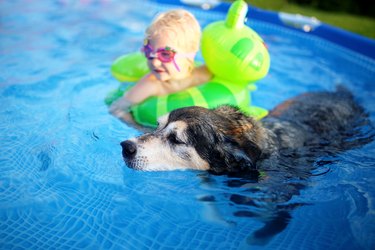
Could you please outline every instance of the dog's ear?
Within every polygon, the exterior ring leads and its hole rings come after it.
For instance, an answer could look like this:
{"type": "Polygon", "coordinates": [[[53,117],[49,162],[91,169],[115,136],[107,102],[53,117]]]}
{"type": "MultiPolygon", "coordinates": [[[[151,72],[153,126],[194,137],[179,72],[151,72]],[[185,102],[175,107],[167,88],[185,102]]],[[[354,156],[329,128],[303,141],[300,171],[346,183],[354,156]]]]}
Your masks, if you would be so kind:
{"type": "Polygon", "coordinates": [[[240,144],[232,139],[227,139],[223,148],[225,152],[225,162],[230,173],[231,172],[242,172],[249,171],[257,169],[256,164],[257,160],[261,157],[261,151],[259,147],[254,143],[250,141],[245,141],[240,144]]]}
{"type": "Polygon", "coordinates": [[[238,107],[227,105],[221,105],[223,106],[219,106],[213,110],[215,111],[214,112],[225,117],[229,118],[243,118],[244,114],[240,111],[238,107]]]}
{"type": "Polygon", "coordinates": [[[218,107],[213,111],[225,118],[229,121],[231,125],[224,128],[229,129],[231,129],[226,131],[227,135],[229,133],[235,136],[236,135],[240,135],[244,133],[247,133],[247,131],[251,131],[256,123],[256,120],[253,118],[244,114],[244,113],[240,111],[238,107],[237,107],[225,105],[218,107]]]}
{"type": "Polygon", "coordinates": [[[193,124],[189,124],[187,132],[190,136],[193,145],[200,156],[209,163],[211,172],[215,174],[232,174],[250,171],[256,169],[256,163],[262,153],[258,144],[260,136],[258,136],[261,132],[261,127],[254,119],[243,114],[238,108],[230,106],[220,106],[212,111],[217,115],[208,115],[203,122],[193,124]]]}
{"type": "Polygon", "coordinates": [[[262,129],[258,122],[251,117],[245,115],[236,107],[224,105],[217,108],[213,111],[225,118],[227,122],[224,126],[220,127],[220,131],[224,137],[222,141],[223,143],[222,149],[227,169],[231,172],[239,172],[252,170],[256,170],[256,162],[260,157],[262,152],[258,144],[261,137],[262,129]]]}

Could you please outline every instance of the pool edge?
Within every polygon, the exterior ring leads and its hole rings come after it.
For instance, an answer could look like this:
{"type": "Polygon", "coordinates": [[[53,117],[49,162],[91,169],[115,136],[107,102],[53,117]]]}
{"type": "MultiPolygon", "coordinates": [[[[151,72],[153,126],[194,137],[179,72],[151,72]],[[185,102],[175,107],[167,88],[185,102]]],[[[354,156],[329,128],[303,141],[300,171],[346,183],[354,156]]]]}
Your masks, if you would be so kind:
{"type": "MultiPolygon", "coordinates": [[[[247,14],[247,18],[270,23],[299,32],[306,33],[319,37],[351,50],[375,60],[375,40],[360,35],[337,27],[335,27],[320,21],[315,26],[308,29],[304,29],[303,21],[305,21],[307,25],[311,25],[311,20],[318,20],[311,17],[304,16],[297,14],[287,14],[289,17],[289,21],[294,21],[295,25],[286,23],[281,16],[285,13],[260,9],[249,4],[249,10],[247,14]]],[[[150,0],[159,3],[172,5],[187,6],[191,7],[194,6],[201,9],[199,5],[190,5],[185,3],[180,0],[150,0]]],[[[219,3],[216,5],[211,5],[209,11],[227,12],[230,6],[230,3],[219,3]]]]}

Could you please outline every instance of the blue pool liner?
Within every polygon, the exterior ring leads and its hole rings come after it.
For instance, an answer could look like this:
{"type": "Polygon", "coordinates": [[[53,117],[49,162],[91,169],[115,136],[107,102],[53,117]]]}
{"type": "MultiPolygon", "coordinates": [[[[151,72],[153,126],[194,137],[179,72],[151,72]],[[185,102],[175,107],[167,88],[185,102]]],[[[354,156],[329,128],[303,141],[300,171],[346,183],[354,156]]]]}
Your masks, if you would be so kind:
{"type": "MultiPolygon", "coordinates": [[[[326,24],[317,20],[317,19],[304,16],[297,14],[290,14],[259,9],[249,4],[249,10],[247,14],[247,18],[255,19],[256,20],[270,23],[301,32],[310,34],[322,38],[339,45],[371,58],[375,60],[375,40],[326,24]]],[[[211,11],[227,12],[230,6],[230,3],[223,3],[212,1],[212,3],[209,7],[211,11]]],[[[192,6],[191,4],[187,4],[189,1],[171,0],[152,0],[162,4],[168,4],[184,6],[192,6]]],[[[201,1],[202,5],[196,4],[200,1],[190,1],[195,3],[193,6],[203,6],[203,2],[211,2],[209,1],[201,1]]]]}

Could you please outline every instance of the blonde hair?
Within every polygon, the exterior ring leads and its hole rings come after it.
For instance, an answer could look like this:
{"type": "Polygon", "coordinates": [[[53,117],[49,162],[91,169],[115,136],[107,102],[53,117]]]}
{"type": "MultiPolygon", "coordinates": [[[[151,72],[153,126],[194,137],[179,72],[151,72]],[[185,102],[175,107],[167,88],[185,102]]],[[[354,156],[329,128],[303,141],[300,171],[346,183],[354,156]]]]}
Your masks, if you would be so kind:
{"type": "Polygon", "coordinates": [[[166,31],[173,32],[175,35],[174,39],[180,47],[186,50],[186,52],[192,52],[194,53],[198,51],[200,42],[201,34],[201,29],[199,24],[195,17],[189,12],[185,10],[181,9],[175,9],[162,13],[157,16],[146,30],[145,34],[145,38],[149,39],[156,36],[161,35],[166,31]]]}

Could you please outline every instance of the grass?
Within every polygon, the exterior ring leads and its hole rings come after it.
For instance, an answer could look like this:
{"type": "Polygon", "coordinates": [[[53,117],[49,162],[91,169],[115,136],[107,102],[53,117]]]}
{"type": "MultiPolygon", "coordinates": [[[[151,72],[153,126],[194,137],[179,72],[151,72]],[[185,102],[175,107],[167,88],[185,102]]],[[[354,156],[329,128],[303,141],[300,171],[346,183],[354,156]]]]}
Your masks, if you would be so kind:
{"type": "Polygon", "coordinates": [[[319,20],[323,22],[361,35],[370,38],[375,39],[375,18],[360,16],[352,15],[347,13],[333,12],[329,12],[316,9],[306,6],[302,6],[290,3],[286,0],[247,0],[245,1],[254,6],[258,7],[262,9],[275,11],[280,12],[284,12],[298,14],[296,13],[306,16],[315,17],[319,20]]]}

